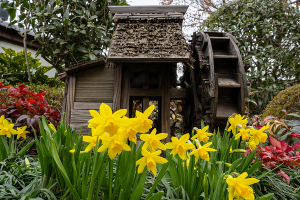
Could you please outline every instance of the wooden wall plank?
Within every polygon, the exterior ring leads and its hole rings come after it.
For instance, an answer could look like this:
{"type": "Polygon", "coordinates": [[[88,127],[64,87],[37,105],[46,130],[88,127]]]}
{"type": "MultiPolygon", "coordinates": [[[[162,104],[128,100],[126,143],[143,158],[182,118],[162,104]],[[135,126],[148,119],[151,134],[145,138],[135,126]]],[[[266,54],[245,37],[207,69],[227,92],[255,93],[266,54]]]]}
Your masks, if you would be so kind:
{"type": "Polygon", "coordinates": [[[90,129],[88,127],[88,120],[92,119],[91,114],[90,116],[89,110],[76,110],[72,109],[71,112],[70,123],[70,127],[75,129],[78,134],[81,128],[81,124],[83,128],[82,130],[82,134],[84,135],[88,135],[90,131],[90,129]]]}
{"type": "Polygon", "coordinates": [[[114,75],[115,73],[113,68],[107,68],[103,66],[101,67],[97,67],[86,70],[79,73],[77,73],[77,77],[75,97],[75,102],[102,102],[109,103],[113,102],[114,92],[114,83],[115,77],[114,75]]]}
{"type": "MultiPolygon", "coordinates": [[[[99,108],[101,104],[102,103],[94,102],[74,102],[74,110],[97,110],[99,113],[99,108]]],[[[113,107],[113,103],[105,103],[108,105],[112,108],[113,107]]]]}

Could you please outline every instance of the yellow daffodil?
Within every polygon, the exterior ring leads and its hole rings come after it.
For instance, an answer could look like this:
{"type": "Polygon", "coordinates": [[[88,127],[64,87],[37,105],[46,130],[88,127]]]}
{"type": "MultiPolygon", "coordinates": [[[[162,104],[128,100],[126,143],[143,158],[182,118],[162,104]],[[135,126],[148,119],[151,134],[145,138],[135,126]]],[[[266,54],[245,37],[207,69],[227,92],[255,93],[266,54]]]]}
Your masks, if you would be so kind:
{"type": "Polygon", "coordinates": [[[0,125],[3,125],[4,119],[5,121],[5,116],[3,115],[1,115],[0,120],[0,125]]]}
{"type": "Polygon", "coordinates": [[[232,153],[232,148],[230,148],[229,153],[232,153]]]}
{"type": "Polygon", "coordinates": [[[264,143],[268,137],[267,133],[262,132],[269,128],[269,126],[265,126],[260,129],[259,130],[255,129],[250,130],[250,134],[252,135],[250,139],[249,138],[249,142],[248,144],[250,149],[254,149],[259,143],[264,143]]]}
{"type": "Polygon", "coordinates": [[[241,137],[242,137],[242,140],[248,140],[250,137],[250,133],[249,135],[250,129],[246,129],[242,128],[239,130],[239,133],[235,135],[235,140],[236,140],[241,137]]]}
{"type": "Polygon", "coordinates": [[[198,129],[197,133],[190,139],[193,140],[197,138],[199,141],[202,141],[206,143],[209,138],[209,136],[213,135],[212,133],[206,132],[208,130],[209,126],[206,126],[202,129],[198,129]]]}
{"type": "Polygon", "coordinates": [[[151,170],[153,174],[156,175],[157,173],[156,163],[161,164],[167,163],[168,161],[164,158],[157,156],[161,154],[161,150],[152,152],[153,153],[148,152],[146,149],[142,149],[142,153],[143,157],[137,161],[136,160],[136,165],[139,165],[138,169],[138,173],[142,173],[146,165],[147,165],[147,168],[150,172],[151,170]]]}
{"type": "Polygon", "coordinates": [[[190,135],[188,133],[184,135],[179,139],[177,137],[173,137],[171,138],[172,142],[170,142],[165,145],[167,149],[172,149],[171,153],[174,157],[177,153],[179,156],[182,160],[186,160],[187,156],[187,152],[185,151],[195,148],[193,144],[187,142],[189,139],[190,135]]]}
{"type": "Polygon", "coordinates": [[[160,133],[156,135],[156,128],[154,128],[150,134],[141,134],[140,137],[141,140],[145,141],[145,142],[142,148],[147,149],[149,148],[150,152],[156,151],[158,148],[162,150],[166,150],[166,149],[165,145],[160,142],[160,140],[164,139],[169,135],[166,133],[160,133]]]}
{"type": "Polygon", "coordinates": [[[31,133],[28,131],[26,131],[27,126],[25,126],[21,128],[18,127],[16,132],[17,136],[17,140],[18,139],[21,137],[24,137],[22,138],[26,139],[26,133],[31,133]]]}
{"type": "Polygon", "coordinates": [[[256,183],[260,181],[259,180],[254,178],[245,178],[249,175],[245,172],[236,178],[227,178],[226,181],[229,186],[229,200],[233,200],[234,197],[240,197],[245,199],[246,200],[254,200],[255,198],[253,193],[253,189],[249,186],[256,183]]]}
{"type": "Polygon", "coordinates": [[[257,141],[257,140],[261,143],[263,143],[267,141],[265,140],[269,137],[268,136],[267,134],[262,131],[264,131],[269,128],[269,126],[265,126],[260,129],[259,130],[255,129],[250,130],[250,134],[253,136],[251,138],[257,141]]]}
{"type": "Polygon", "coordinates": [[[0,135],[6,135],[9,139],[13,133],[13,135],[16,134],[16,130],[12,129],[14,128],[14,124],[10,124],[7,120],[4,120],[2,125],[0,125],[0,135]]]}
{"type": "Polygon", "coordinates": [[[100,140],[101,139],[103,144],[102,145],[98,150],[98,152],[102,152],[108,149],[108,154],[111,160],[115,158],[116,155],[120,155],[123,150],[127,151],[131,151],[131,150],[130,146],[127,145],[122,134],[118,134],[111,136],[107,133],[104,134],[100,136],[100,140]]]}
{"type": "Polygon", "coordinates": [[[136,134],[138,133],[136,129],[131,125],[127,127],[126,126],[126,130],[125,135],[127,139],[128,137],[128,140],[133,142],[136,143],[137,137],[136,139],[136,134]]]}
{"type": "Polygon", "coordinates": [[[89,152],[91,150],[96,146],[97,142],[97,137],[98,139],[98,143],[100,139],[99,136],[94,136],[94,135],[92,136],[83,136],[83,141],[89,143],[91,143],[86,147],[85,152],[89,152]]]}
{"type": "Polygon", "coordinates": [[[215,149],[211,148],[206,148],[212,144],[212,142],[210,142],[202,146],[199,143],[198,149],[195,150],[190,153],[190,155],[194,155],[195,157],[195,162],[196,164],[199,158],[200,156],[200,158],[205,160],[208,161],[209,161],[209,154],[206,152],[211,151],[216,151],[215,149]]]}
{"type": "Polygon", "coordinates": [[[155,106],[153,105],[149,107],[143,112],[145,113],[138,112],[140,111],[136,111],[135,125],[134,128],[140,133],[144,133],[148,132],[150,128],[152,128],[153,121],[147,118],[151,115],[151,114],[155,108],[155,106]]]}
{"type": "Polygon", "coordinates": [[[255,148],[259,143],[259,141],[254,138],[250,138],[249,143],[248,144],[250,149],[255,149],[255,148]]]}
{"type": "MultiPolygon", "coordinates": [[[[131,123],[130,125],[126,127],[122,127],[120,130],[121,134],[124,134],[125,135],[125,139],[129,139],[128,140],[133,142],[136,143],[137,137],[136,139],[136,134],[139,132],[134,128],[133,124],[135,120],[135,118],[128,118],[128,119],[131,123]]],[[[124,118],[126,118],[125,116],[124,118]]]]}
{"type": "Polygon", "coordinates": [[[117,134],[118,130],[121,126],[126,126],[130,125],[128,118],[122,118],[125,114],[126,116],[127,110],[125,109],[121,109],[113,113],[112,112],[111,108],[106,104],[102,103],[99,109],[100,113],[96,114],[97,112],[98,111],[93,112],[93,111],[90,112],[91,114],[94,118],[88,121],[89,123],[89,128],[94,127],[96,128],[94,132],[95,136],[99,136],[106,132],[110,134],[110,136],[117,134]]]}
{"type": "Polygon", "coordinates": [[[228,127],[228,131],[232,131],[233,134],[236,135],[236,130],[240,130],[240,129],[245,127],[247,125],[248,121],[247,119],[244,119],[244,116],[242,116],[240,114],[236,115],[234,118],[230,118],[229,120],[230,125],[231,124],[229,128],[228,127]]]}
{"type": "Polygon", "coordinates": [[[55,126],[51,123],[48,124],[48,125],[50,129],[50,131],[53,132],[51,133],[56,132],[56,130],[55,126]]]}

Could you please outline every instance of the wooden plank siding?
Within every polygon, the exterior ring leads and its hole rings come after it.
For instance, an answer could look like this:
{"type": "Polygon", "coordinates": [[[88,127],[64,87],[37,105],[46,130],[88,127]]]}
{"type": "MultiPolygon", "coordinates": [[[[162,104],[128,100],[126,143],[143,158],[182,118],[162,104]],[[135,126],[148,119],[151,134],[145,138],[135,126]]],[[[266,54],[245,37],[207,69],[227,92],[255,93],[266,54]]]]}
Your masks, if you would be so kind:
{"type": "Polygon", "coordinates": [[[101,103],[107,103],[112,109],[113,105],[114,90],[115,70],[114,68],[108,68],[103,66],[100,66],[89,69],[73,74],[73,77],[76,77],[75,81],[71,82],[70,80],[70,88],[72,83],[74,90],[74,94],[69,91],[68,95],[74,95],[73,101],[70,97],[68,103],[72,103],[69,107],[70,113],[68,117],[70,126],[79,132],[82,124],[83,127],[82,132],[83,136],[89,134],[90,130],[87,126],[88,126],[88,122],[92,117],[89,112],[89,110],[96,110],[98,113],[101,103]]]}
{"type": "Polygon", "coordinates": [[[78,72],[77,77],[75,97],[75,102],[98,102],[111,103],[113,102],[114,90],[114,68],[96,67],[79,73],[78,72]]]}

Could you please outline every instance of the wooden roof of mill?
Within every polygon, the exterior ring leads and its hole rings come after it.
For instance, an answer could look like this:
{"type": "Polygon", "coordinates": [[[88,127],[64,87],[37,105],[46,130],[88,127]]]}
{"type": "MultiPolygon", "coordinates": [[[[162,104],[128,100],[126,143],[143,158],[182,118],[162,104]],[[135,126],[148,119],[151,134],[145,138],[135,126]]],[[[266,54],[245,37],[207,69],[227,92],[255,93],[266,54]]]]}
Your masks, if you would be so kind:
{"type": "Polygon", "coordinates": [[[116,23],[116,28],[113,36],[111,42],[107,59],[110,62],[148,62],[146,61],[155,62],[187,62],[190,57],[190,49],[182,33],[182,26],[183,16],[187,6],[177,7],[171,7],[163,6],[165,7],[157,6],[157,14],[154,8],[142,9],[136,9],[138,8],[128,6],[127,8],[122,7],[110,9],[114,16],[116,23]],[[141,10],[140,13],[129,13],[132,12],[139,12],[135,10],[141,10]]]}

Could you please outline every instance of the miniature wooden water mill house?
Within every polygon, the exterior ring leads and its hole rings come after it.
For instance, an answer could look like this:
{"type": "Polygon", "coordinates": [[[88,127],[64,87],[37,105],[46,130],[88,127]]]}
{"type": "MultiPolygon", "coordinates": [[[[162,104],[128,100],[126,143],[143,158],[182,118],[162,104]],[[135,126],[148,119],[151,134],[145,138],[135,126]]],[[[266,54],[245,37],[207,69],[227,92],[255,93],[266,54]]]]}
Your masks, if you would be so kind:
{"type": "Polygon", "coordinates": [[[114,111],[121,108],[129,109],[128,116],[131,117],[133,103],[136,99],[142,101],[144,111],[149,105],[149,101],[154,100],[158,103],[158,121],[157,125],[158,131],[170,133],[170,100],[183,100],[183,112],[185,129],[189,130],[194,126],[200,126],[201,119],[212,128],[225,127],[227,118],[234,113],[245,114],[245,99],[247,95],[247,83],[241,55],[237,47],[237,41],[230,33],[204,32],[194,33],[191,42],[187,43],[182,33],[182,22],[188,6],[109,6],[110,11],[114,17],[116,28],[109,49],[107,60],[96,60],[73,66],[66,70],[66,96],[65,101],[66,123],[78,131],[83,124],[83,133],[88,134],[87,122],[91,117],[89,113],[90,109],[98,110],[101,103],[107,103],[114,111]],[[182,63],[184,67],[184,74],[179,84],[177,82],[176,69],[178,63],[182,63]]]}

